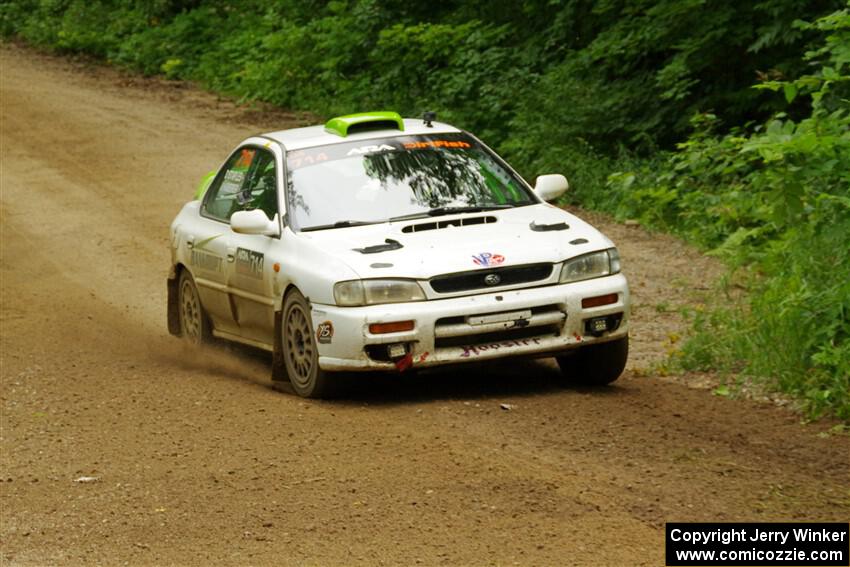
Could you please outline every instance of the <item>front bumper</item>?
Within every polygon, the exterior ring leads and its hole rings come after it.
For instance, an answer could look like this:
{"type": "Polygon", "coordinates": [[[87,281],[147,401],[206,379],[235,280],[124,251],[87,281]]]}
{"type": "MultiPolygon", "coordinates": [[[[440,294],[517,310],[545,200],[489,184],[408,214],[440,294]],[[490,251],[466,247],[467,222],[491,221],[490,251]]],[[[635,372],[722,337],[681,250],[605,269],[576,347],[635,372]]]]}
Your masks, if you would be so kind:
{"type": "Polygon", "coordinates": [[[356,307],[312,304],[313,326],[317,333],[320,367],[325,370],[391,370],[411,366],[416,368],[517,356],[545,356],[591,344],[620,338],[628,333],[629,307],[629,292],[626,279],[622,274],[573,283],[417,302],[356,307]],[[403,321],[414,320],[413,330],[386,334],[371,334],[369,324],[403,321]],[[593,334],[587,330],[586,320],[609,315],[615,329],[593,334]],[[617,293],[616,303],[583,309],[581,299],[617,293]],[[389,344],[404,344],[407,354],[404,366],[384,355],[389,344]],[[522,313],[521,319],[499,321],[499,314],[522,313]]]}

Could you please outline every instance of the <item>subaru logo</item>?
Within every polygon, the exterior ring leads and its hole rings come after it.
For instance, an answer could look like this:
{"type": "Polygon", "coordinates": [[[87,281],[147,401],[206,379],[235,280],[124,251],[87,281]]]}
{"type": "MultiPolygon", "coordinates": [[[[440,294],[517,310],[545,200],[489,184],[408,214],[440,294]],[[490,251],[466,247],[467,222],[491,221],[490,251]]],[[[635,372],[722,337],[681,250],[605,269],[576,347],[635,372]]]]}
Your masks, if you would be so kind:
{"type": "Polygon", "coordinates": [[[492,273],[485,276],[484,281],[488,286],[495,286],[501,282],[501,278],[498,274],[492,273]]]}

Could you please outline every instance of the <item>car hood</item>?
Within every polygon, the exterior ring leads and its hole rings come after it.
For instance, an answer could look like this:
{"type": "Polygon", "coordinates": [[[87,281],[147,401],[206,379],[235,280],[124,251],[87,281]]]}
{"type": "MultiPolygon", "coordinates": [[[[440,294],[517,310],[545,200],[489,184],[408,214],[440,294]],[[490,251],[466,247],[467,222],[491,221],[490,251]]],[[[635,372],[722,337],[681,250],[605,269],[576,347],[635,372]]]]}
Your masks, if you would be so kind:
{"type": "Polygon", "coordinates": [[[547,203],[510,209],[434,217],[380,224],[299,233],[300,237],[308,241],[321,253],[330,255],[346,263],[362,278],[395,277],[425,279],[441,274],[460,272],[491,267],[504,267],[544,262],[558,262],[586,253],[611,247],[613,243],[593,227],[571,214],[547,203]],[[372,247],[389,244],[397,249],[365,253],[372,247]],[[486,224],[461,224],[479,221],[483,217],[489,217],[486,224]]]}

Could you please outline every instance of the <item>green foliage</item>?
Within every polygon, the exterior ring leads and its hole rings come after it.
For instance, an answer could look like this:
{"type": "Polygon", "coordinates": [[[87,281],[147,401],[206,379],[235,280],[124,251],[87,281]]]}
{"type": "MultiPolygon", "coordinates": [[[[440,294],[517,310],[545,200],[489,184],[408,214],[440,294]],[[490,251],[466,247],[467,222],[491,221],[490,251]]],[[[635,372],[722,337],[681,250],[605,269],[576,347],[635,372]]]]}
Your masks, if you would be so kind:
{"type": "MultiPolygon", "coordinates": [[[[227,37],[225,23],[215,8],[201,7],[189,12],[180,13],[164,25],[155,17],[147,18],[148,24],[131,33],[112,50],[108,54],[109,59],[113,62],[131,67],[145,74],[155,74],[163,72],[173,78],[196,78],[198,69],[210,46],[227,37]]],[[[222,56],[221,65],[223,70],[227,69],[230,61],[222,56]]]]}
{"type": "Polygon", "coordinates": [[[508,34],[507,26],[495,27],[473,20],[459,25],[439,24],[396,25],[381,31],[377,45],[371,56],[372,67],[381,73],[375,77],[374,86],[378,92],[393,93],[387,100],[391,107],[414,109],[443,108],[442,117],[450,121],[464,121],[465,117],[475,116],[475,131],[485,138],[498,137],[513,108],[512,100],[504,96],[504,85],[516,84],[521,78],[516,65],[516,57],[509,48],[500,46],[508,34]]]}
{"type": "Polygon", "coordinates": [[[850,107],[847,96],[850,79],[850,10],[842,10],[813,24],[797,23],[801,29],[818,29],[827,33],[823,47],[807,52],[806,59],[816,71],[792,81],[768,81],[757,87],[778,92],[788,104],[807,97],[808,115],[797,121],[782,112],[748,132],[741,129],[722,136],[711,134],[712,116],[699,116],[696,133],[669,158],[669,166],[660,172],[644,171],[611,175],[610,184],[621,196],[620,214],[637,215],[648,224],[679,233],[737,264],[749,266],[748,293],[745,299],[713,311],[695,315],[696,335],[682,350],[683,365],[693,368],[719,367],[770,380],[773,386],[806,399],[813,414],[829,409],[843,419],[850,419],[850,166],[850,107]]]}
{"type": "Polygon", "coordinates": [[[739,124],[749,120],[765,118],[778,106],[773,100],[748,87],[758,73],[781,78],[801,70],[800,47],[810,33],[792,23],[805,14],[822,13],[829,5],[836,10],[841,3],[820,3],[791,0],[749,3],[734,0],[707,2],[700,0],[659,0],[645,1],[609,0],[595,4],[592,13],[603,23],[588,36],[564,43],[565,54],[544,69],[535,89],[520,102],[522,121],[515,124],[519,137],[544,137],[560,147],[570,146],[578,137],[611,155],[621,144],[648,154],[658,146],[667,147],[687,133],[691,115],[710,110],[728,124],[739,124]]]}
{"type": "Polygon", "coordinates": [[[670,148],[688,132],[690,115],[712,111],[721,124],[733,125],[764,117],[777,108],[776,99],[747,87],[758,73],[776,81],[802,70],[799,53],[815,32],[793,24],[799,18],[823,15],[841,7],[840,0],[762,0],[753,4],[724,0],[708,3],[697,0],[522,0],[460,1],[414,4],[393,0],[247,0],[236,2],[229,0],[11,0],[0,5],[0,35],[17,35],[32,43],[65,51],[90,53],[146,73],[198,81],[215,90],[328,115],[374,107],[393,108],[410,116],[429,109],[482,135],[490,143],[518,154],[521,166],[537,173],[564,167],[564,157],[589,173],[573,180],[597,181],[601,165],[615,167],[625,150],[649,153],[659,147],[670,148]]]}

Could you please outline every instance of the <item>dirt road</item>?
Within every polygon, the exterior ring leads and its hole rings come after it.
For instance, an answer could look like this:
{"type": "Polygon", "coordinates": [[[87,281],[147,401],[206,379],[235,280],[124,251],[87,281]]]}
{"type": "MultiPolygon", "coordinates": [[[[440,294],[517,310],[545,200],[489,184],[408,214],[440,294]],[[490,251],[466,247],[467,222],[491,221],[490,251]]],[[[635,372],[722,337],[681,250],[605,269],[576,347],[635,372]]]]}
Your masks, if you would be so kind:
{"type": "Polygon", "coordinates": [[[426,375],[367,379],[350,397],[335,401],[307,401],[272,390],[266,356],[243,350],[192,351],[165,333],[167,226],[200,178],[247,134],[297,123],[296,116],[251,112],[192,89],[129,78],[107,69],[73,64],[7,45],[0,50],[2,131],[2,438],[0,442],[0,561],[5,565],[662,565],[664,521],[847,520],[850,515],[850,438],[824,434],[830,424],[801,425],[797,415],[767,402],[725,399],[657,377],[645,370],[664,353],[669,334],[681,333],[679,320],[667,311],[698,293],[717,266],[673,240],[608,223],[603,227],[620,245],[636,299],[631,370],[611,388],[595,391],[561,388],[551,362],[531,362],[426,375]]]}

